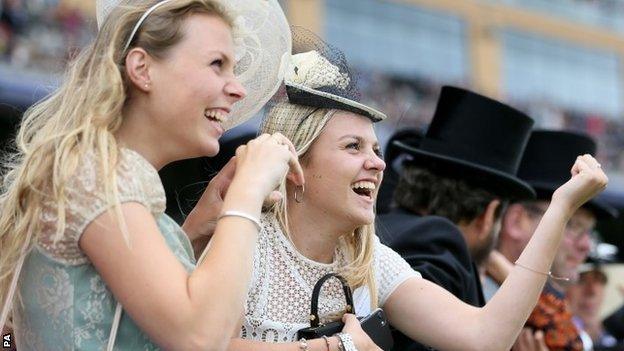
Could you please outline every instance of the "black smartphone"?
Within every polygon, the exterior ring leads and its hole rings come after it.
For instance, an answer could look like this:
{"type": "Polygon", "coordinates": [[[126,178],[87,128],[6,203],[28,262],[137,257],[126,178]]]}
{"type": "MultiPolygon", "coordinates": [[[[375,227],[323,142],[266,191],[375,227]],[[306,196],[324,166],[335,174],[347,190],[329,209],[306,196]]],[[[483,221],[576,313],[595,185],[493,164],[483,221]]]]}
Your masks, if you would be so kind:
{"type": "Polygon", "coordinates": [[[369,315],[360,320],[361,326],[362,328],[377,346],[384,350],[390,350],[393,346],[393,340],[390,328],[385,315],[382,309],[378,308],[369,315]]]}

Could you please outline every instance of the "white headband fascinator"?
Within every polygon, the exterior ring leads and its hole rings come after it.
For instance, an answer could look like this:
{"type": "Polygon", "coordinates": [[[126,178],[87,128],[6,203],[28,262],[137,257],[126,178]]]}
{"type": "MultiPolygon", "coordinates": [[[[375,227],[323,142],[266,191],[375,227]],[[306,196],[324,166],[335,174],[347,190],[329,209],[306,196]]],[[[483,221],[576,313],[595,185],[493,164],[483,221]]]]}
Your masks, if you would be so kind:
{"type": "MultiPolygon", "coordinates": [[[[227,14],[233,21],[234,27],[232,32],[234,38],[236,62],[234,71],[241,84],[245,87],[247,94],[245,98],[234,105],[229,118],[223,126],[226,130],[234,127],[246,121],[255,115],[277,91],[283,80],[292,48],[292,40],[290,28],[283,12],[277,0],[213,0],[224,8],[227,14]]],[[[98,28],[100,28],[114,9],[119,5],[130,4],[146,0],[97,0],[96,4],[98,28]]],[[[154,4],[147,10],[136,24],[131,35],[126,42],[126,50],[143,23],[160,8],[178,0],[163,0],[159,1],[151,0],[154,4]]]]}

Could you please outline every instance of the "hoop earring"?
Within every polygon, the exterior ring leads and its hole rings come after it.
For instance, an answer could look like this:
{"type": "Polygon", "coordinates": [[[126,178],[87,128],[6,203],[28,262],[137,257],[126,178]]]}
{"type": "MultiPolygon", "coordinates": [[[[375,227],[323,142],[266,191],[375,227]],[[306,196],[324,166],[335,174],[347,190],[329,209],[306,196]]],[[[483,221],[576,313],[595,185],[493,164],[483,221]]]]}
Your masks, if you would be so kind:
{"type": "Polygon", "coordinates": [[[304,185],[299,185],[301,186],[296,186],[294,193],[294,198],[296,203],[302,203],[303,201],[305,189],[304,185]],[[301,189],[299,197],[298,194],[298,190],[301,189]]]}

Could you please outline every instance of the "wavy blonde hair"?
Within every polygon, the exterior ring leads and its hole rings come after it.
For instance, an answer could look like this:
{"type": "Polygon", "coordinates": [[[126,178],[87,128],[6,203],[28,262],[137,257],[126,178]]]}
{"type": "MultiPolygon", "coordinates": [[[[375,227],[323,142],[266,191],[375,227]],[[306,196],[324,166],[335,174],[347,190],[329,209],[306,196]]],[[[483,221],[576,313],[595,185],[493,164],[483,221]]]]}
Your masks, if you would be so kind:
{"type": "MultiPolygon", "coordinates": [[[[122,124],[122,110],[131,97],[131,84],[125,74],[125,59],[126,53],[123,49],[132,29],[139,19],[156,1],[123,1],[112,12],[102,26],[93,43],[84,49],[69,67],[64,82],[58,90],[26,111],[16,138],[16,149],[4,165],[4,174],[0,198],[0,290],[0,301],[6,318],[13,303],[8,295],[17,278],[15,274],[22,257],[30,250],[37,241],[41,225],[40,218],[44,202],[54,204],[59,218],[55,239],[60,239],[66,227],[67,192],[66,186],[76,170],[79,163],[89,152],[94,154],[103,172],[100,176],[104,181],[106,200],[115,212],[123,232],[127,236],[118,195],[115,169],[119,158],[119,146],[113,136],[122,124]]],[[[220,17],[232,28],[233,19],[228,16],[222,6],[211,0],[175,0],[161,7],[149,16],[133,39],[131,47],[140,47],[157,60],[164,58],[170,49],[184,38],[183,21],[192,14],[207,14],[220,17]]]]}
{"type": "MultiPolygon", "coordinates": [[[[310,157],[308,151],[316,139],[320,136],[329,120],[337,113],[342,111],[333,109],[322,109],[283,102],[279,102],[266,115],[261,128],[261,133],[274,133],[279,132],[291,140],[300,158],[301,162],[305,164],[306,160],[310,157]]],[[[352,260],[338,272],[346,278],[351,288],[355,289],[362,286],[367,286],[370,294],[371,309],[378,307],[378,297],[373,266],[374,242],[375,234],[374,223],[355,228],[353,235],[348,235],[341,238],[341,244],[347,248],[347,256],[352,260]]],[[[292,241],[290,237],[287,212],[287,201],[281,201],[267,211],[276,217],[288,239],[292,241]]],[[[279,189],[285,199],[289,198],[285,179],[279,189]]]]}

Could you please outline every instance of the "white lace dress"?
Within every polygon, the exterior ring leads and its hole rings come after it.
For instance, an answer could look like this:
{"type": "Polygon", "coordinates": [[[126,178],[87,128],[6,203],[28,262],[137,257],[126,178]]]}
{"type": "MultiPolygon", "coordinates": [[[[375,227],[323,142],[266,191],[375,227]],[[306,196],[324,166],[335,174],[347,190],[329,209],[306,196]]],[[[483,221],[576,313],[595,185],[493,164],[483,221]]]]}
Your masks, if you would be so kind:
{"type": "MultiPolygon", "coordinates": [[[[246,305],[245,316],[240,336],[244,338],[269,342],[286,342],[295,341],[297,331],[308,326],[312,291],[315,284],[321,277],[330,272],[337,272],[339,267],[347,263],[346,252],[340,248],[336,250],[334,262],[330,264],[318,263],[307,258],[298,252],[282,231],[276,219],[268,216],[262,216],[263,229],[260,233],[257,247],[254,257],[253,275],[246,305]]],[[[374,252],[374,268],[380,307],[400,284],[411,277],[421,278],[420,274],[412,269],[396,252],[382,244],[376,238],[374,252]]],[[[346,307],[345,298],[340,285],[335,279],[329,279],[321,291],[319,302],[319,312],[321,316],[343,311],[346,307]]],[[[353,295],[356,314],[362,316],[370,314],[370,298],[367,287],[360,287],[354,291],[353,295]]]]}

